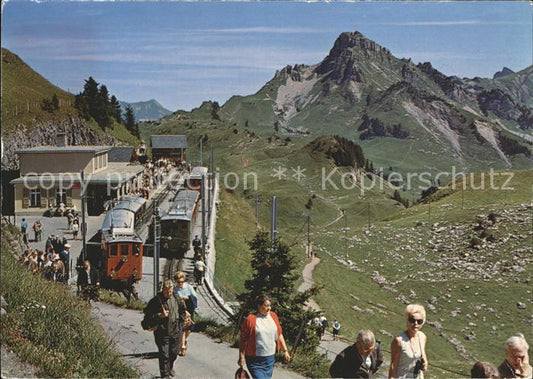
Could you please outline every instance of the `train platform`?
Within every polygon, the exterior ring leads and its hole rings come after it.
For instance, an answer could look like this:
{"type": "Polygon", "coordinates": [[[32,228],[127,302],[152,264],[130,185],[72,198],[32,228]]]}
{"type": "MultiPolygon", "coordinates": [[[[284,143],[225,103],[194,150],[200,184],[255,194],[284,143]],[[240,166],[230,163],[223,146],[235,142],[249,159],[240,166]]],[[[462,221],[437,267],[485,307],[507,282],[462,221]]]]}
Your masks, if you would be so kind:
{"type": "MultiPolygon", "coordinates": [[[[27,232],[30,248],[44,251],[47,238],[50,236],[56,236],[61,239],[66,239],[68,244],[71,245],[71,259],[69,271],[69,284],[76,284],[77,272],[75,268],[76,263],[83,249],[83,243],[81,233],[78,233],[78,239],[73,239],[73,233],[68,227],[68,222],[66,217],[46,217],[42,215],[29,215],[25,216],[16,217],[15,221],[15,225],[20,228],[20,224],[24,218],[29,226],[27,232]],[[36,220],[40,220],[42,227],[41,241],[35,241],[32,227],[36,220]]],[[[176,180],[180,173],[176,168],[173,168],[158,187],[151,190],[147,203],[147,207],[152,203],[154,199],[158,198],[162,192],[167,190],[168,184],[176,180]]],[[[105,218],[105,212],[97,216],[86,216],[87,231],[86,235],[86,239],[88,243],[99,231],[105,218]]],[[[81,214],[79,218],[81,224],[81,214]]]]}

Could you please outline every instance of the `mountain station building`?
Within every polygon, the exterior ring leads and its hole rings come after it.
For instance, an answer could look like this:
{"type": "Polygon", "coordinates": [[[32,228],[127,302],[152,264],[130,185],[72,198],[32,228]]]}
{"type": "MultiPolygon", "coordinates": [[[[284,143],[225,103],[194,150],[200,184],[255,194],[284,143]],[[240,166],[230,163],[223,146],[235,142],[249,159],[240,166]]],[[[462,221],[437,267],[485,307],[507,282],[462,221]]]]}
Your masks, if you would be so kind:
{"type": "MultiPolygon", "coordinates": [[[[87,198],[87,211],[89,215],[99,215],[104,209],[104,203],[111,199],[119,199],[131,191],[141,187],[144,166],[139,164],[131,164],[129,156],[126,162],[115,158],[116,154],[111,153],[113,160],[120,160],[111,162],[110,153],[114,148],[109,146],[67,146],[62,144],[58,146],[42,146],[15,151],[19,156],[20,177],[11,181],[15,188],[14,210],[16,215],[42,214],[50,208],[56,208],[62,203],[67,207],[81,212],[81,203],[82,187],[81,172],[83,172],[87,198]]],[[[129,155],[122,148],[120,152],[123,156],[129,155]]]]}
{"type": "Polygon", "coordinates": [[[187,140],[185,135],[151,135],[152,160],[156,161],[159,159],[167,159],[176,163],[180,163],[186,161],[187,140]]]}

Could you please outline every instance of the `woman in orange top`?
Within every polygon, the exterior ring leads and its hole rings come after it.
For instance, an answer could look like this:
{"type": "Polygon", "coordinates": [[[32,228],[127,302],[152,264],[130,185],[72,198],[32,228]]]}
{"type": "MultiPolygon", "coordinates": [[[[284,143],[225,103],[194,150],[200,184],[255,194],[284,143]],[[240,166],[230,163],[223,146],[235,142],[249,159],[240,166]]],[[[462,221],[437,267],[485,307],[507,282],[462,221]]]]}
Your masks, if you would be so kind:
{"type": "Polygon", "coordinates": [[[245,360],[248,369],[253,378],[272,378],[276,351],[282,350],[285,360],[289,362],[290,358],[287,347],[277,315],[271,311],[271,298],[267,295],[262,294],[256,300],[257,312],[247,316],[241,328],[241,338],[240,343],[238,365],[243,368],[245,360]]]}

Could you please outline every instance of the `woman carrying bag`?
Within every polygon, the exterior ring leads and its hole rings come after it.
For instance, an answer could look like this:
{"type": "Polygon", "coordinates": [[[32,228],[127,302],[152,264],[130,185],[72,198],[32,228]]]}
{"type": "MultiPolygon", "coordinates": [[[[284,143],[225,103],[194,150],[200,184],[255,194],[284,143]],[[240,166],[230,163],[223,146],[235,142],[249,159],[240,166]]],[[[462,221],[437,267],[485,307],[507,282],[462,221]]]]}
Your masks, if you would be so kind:
{"type": "Polygon", "coordinates": [[[257,312],[247,316],[241,328],[241,337],[240,341],[238,365],[243,368],[245,362],[250,374],[254,378],[271,378],[273,373],[276,352],[282,350],[285,361],[290,361],[290,357],[279,320],[276,314],[271,311],[271,298],[267,295],[261,294],[256,300],[257,312]]]}
{"type": "Polygon", "coordinates": [[[185,356],[187,349],[187,339],[193,330],[194,326],[194,314],[197,307],[197,298],[196,293],[193,286],[188,283],[186,278],[186,274],[181,271],[177,271],[174,276],[174,279],[177,285],[174,289],[174,293],[178,295],[185,303],[186,308],[189,315],[189,320],[186,319],[183,329],[183,333],[182,344],[179,354],[181,356],[185,356]]]}

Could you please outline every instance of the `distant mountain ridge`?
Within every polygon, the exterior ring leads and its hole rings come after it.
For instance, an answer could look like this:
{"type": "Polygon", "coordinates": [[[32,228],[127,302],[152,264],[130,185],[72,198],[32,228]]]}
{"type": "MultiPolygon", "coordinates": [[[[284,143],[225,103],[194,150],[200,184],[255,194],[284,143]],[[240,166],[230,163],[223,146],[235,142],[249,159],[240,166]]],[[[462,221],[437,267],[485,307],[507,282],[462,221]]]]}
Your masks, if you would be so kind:
{"type": "Polygon", "coordinates": [[[155,99],[150,99],[152,100],[131,103],[123,101],[120,101],[120,104],[125,113],[126,108],[129,104],[132,108],[135,116],[136,121],[157,121],[173,112],[165,108],[155,99]]]}
{"type": "Polygon", "coordinates": [[[319,64],[287,66],[281,70],[255,94],[248,96],[234,96],[223,105],[218,113],[224,119],[263,135],[276,133],[314,137],[321,135],[339,135],[360,142],[369,158],[381,164],[401,165],[406,169],[426,167],[433,169],[455,166],[468,170],[482,170],[490,166],[495,168],[532,167],[529,141],[533,141],[533,67],[492,80],[483,78],[463,79],[442,74],[428,62],[415,64],[409,59],[400,59],[392,55],[390,51],[358,32],[340,34],[327,56],[319,64]],[[529,152],[523,155],[516,151],[529,152]]]}

